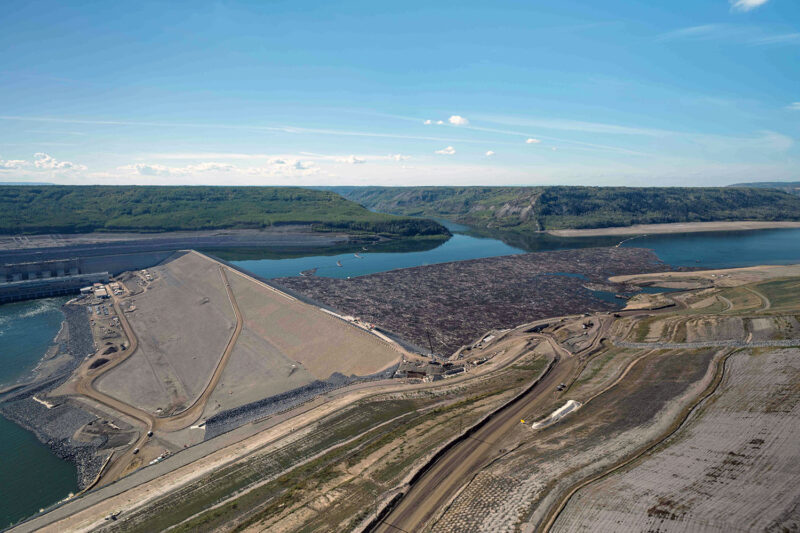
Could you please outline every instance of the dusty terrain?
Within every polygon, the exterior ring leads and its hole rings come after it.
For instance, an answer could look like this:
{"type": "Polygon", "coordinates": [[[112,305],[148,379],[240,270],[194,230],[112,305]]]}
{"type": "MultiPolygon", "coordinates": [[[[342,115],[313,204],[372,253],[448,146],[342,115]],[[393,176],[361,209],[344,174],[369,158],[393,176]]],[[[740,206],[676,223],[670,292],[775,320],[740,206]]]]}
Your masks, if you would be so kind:
{"type": "Polygon", "coordinates": [[[608,280],[615,283],[654,284],[663,287],[685,288],[690,289],[715,286],[720,287],[736,286],[771,279],[793,277],[800,276],[800,265],[765,265],[761,266],[727,269],[663,272],[613,276],[608,280]]]}
{"type": "Polygon", "coordinates": [[[136,310],[127,312],[126,316],[138,340],[138,350],[123,363],[96,380],[98,390],[154,414],[178,412],[192,403],[203,390],[234,328],[235,318],[221,279],[218,266],[199,255],[187,253],[149,270],[154,280],[142,294],[126,299],[126,306],[134,305],[136,310]]]}
{"type": "MultiPolygon", "coordinates": [[[[205,503],[197,507],[196,500],[215,502],[221,497],[224,502],[234,491],[249,487],[252,495],[258,489],[270,494],[276,490],[271,478],[325,452],[332,445],[351,440],[362,432],[404,413],[412,413],[427,425],[417,446],[404,443],[400,429],[396,433],[394,462],[377,461],[373,468],[387,470],[384,482],[389,489],[397,476],[405,476],[419,459],[448,438],[459,428],[465,428],[481,414],[507,400],[508,396],[492,392],[513,390],[539,374],[545,364],[537,361],[549,353],[530,353],[525,342],[511,339],[484,347],[488,355],[499,349],[502,354],[494,365],[483,365],[475,374],[433,384],[394,382],[367,383],[334,393],[284,415],[243,427],[229,435],[224,435],[168,458],[160,464],[136,472],[117,483],[100,488],[42,517],[22,525],[18,529],[24,531],[43,528],[54,531],[93,530],[100,526],[120,525],[125,529],[153,531],[186,519],[207,508],[205,503]],[[105,518],[118,510],[125,510],[119,524],[109,524],[105,518]],[[394,402],[403,397],[415,401],[397,406],[394,402]],[[426,405],[436,407],[435,411],[420,409],[426,405]],[[139,526],[125,527],[129,519],[139,526]],[[224,469],[234,472],[238,475],[224,475],[224,469]],[[523,376],[515,364],[523,364],[523,376]],[[171,513],[159,512],[165,505],[171,513]],[[476,401],[480,408],[472,411],[476,401]]],[[[387,435],[385,429],[377,428],[375,434],[378,441],[387,435]]],[[[341,503],[351,505],[345,492],[341,503]]],[[[313,478],[300,477],[303,482],[313,482],[313,478]]],[[[237,516],[237,505],[233,505],[233,514],[230,518],[237,516]]],[[[352,523],[353,515],[340,518],[352,523]]],[[[277,490],[281,492],[286,485],[284,481],[277,490]]]]}
{"type": "MultiPolygon", "coordinates": [[[[741,299],[742,307],[729,306],[722,312],[736,316],[703,315],[682,305],[650,317],[631,310],[608,330],[612,341],[590,357],[582,372],[548,409],[562,406],[567,398],[581,403],[580,409],[554,425],[527,435],[519,423],[516,431],[496,432],[490,441],[500,457],[460,472],[471,456],[460,457],[455,448],[449,456],[456,462],[439,461],[382,521],[378,530],[483,531],[549,530],[564,500],[586,484],[638,456],[673,434],[700,401],[716,389],[727,357],[740,346],[800,344],[793,316],[756,317],[764,342],[746,335],[751,313],[773,312],[776,298],[782,311],[798,312],[796,279],[783,279],[741,288],[762,296],[751,300],[741,299]],[[612,348],[617,332],[630,331],[649,340],[636,350],[612,348]],[[624,322],[632,322],[634,327],[627,329],[624,322]]],[[[728,372],[742,372],[738,394],[746,404],[739,419],[724,417],[723,430],[738,436],[730,441],[714,433],[705,440],[682,441],[688,457],[680,461],[691,481],[680,485],[666,463],[649,468],[650,506],[639,510],[643,486],[611,485],[628,499],[609,497],[601,488],[593,491],[591,505],[600,510],[607,529],[616,529],[627,502],[633,502],[626,530],[692,529],[681,514],[691,507],[679,495],[694,479],[707,480],[695,490],[699,509],[710,509],[716,501],[721,510],[712,513],[720,521],[711,526],[698,509],[696,525],[726,532],[736,523],[764,527],[796,527],[798,494],[787,486],[795,476],[793,470],[772,473],[772,468],[798,459],[798,449],[787,441],[796,424],[797,375],[795,360],[784,367],[781,362],[796,358],[797,350],[783,350],[779,359],[764,357],[757,364],[765,374],[753,379],[744,368],[731,363],[728,372]],[[751,433],[772,437],[776,443],[771,456],[763,461],[745,459],[744,443],[753,442],[751,433]],[[743,481],[731,489],[717,488],[728,470],[743,481]],[[755,411],[773,412],[774,422],[751,426],[755,411]],[[709,457],[710,480],[696,466],[702,457],[709,457]],[[720,448],[741,443],[734,456],[720,448]],[[676,489],[658,493],[666,478],[676,489]],[[726,506],[732,510],[732,520],[724,519],[726,506]],[[757,485],[763,497],[752,498],[757,485]],[[698,503],[711,493],[708,504],[698,503]],[[664,519],[676,521],[664,526],[664,519]]],[[[596,516],[580,502],[569,501],[575,518],[561,524],[565,530],[597,530],[596,516]]],[[[537,410],[539,414],[522,418],[542,418],[548,411],[537,410]]],[[[664,460],[674,460],[674,454],[667,449],[664,460]]]]}
{"type": "MultiPolygon", "coordinates": [[[[241,530],[250,531],[514,531],[594,529],[595,520],[623,523],[623,529],[731,529],[723,511],[703,523],[708,506],[728,508],[736,523],[765,527],[794,527],[798,492],[791,486],[799,453],[791,438],[797,430],[800,276],[734,280],[735,271],[695,276],[698,288],[656,296],[669,306],[553,317],[473,336],[470,350],[460,354],[473,362],[465,374],[427,384],[415,379],[365,382],[338,389],[303,405],[238,428],[88,494],[19,528],[54,530],[154,531],[241,530]],[[570,401],[579,407],[552,424],[533,426],[570,401]],[[609,503],[599,485],[619,496],[609,503]]],[[[255,287],[242,294],[237,273],[226,269],[225,284],[240,333],[228,353],[246,360],[238,369],[240,377],[265,349],[253,337],[274,334],[263,324],[272,313],[290,313],[295,300],[264,285],[258,289],[286,304],[253,313],[255,287]]],[[[221,373],[220,385],[204,408],[238,395],[257,395],[258,382],[236,389],[237,375],[221,373]]],[[[153,420],[157,438],[175,438],[191,429],[165,433],[179,416],[153,420]]],[[[304,343],[279,318],[281,342],[304,343]]],[[[306,379],[329,371],[321,363],[309,360],[306,379]]],[[[379,364],[355,351],[353,365],[379,364]]],[[[648,277],[648,283],[661,285],[673,272],[648,277]]],[[[289,370],[276,359],[275,380],[289,370]]],[[[325,319],[349,328],[357,328],[328,314],[325,319]]]]}
{"type": "Polygon", "coordinates": [[[584,229],[548,230],[551,235],[565,237],[577,237],[617,235],[655,234],[718,231],[734,231],[779,228],[800,228],[800,222],[782,221],[769,222],[755,221],[732,221],[730,222],[703,222],[656,224],[644,224],[621,227],[616,227],[584,229]]]}
{"type": "Polygon", "coordinates": [[[85,440],[95,434],[105,441],[98,451],[104,464],[90,487],[108,483],[203,440],[205,418],[227,409],[245,409],[247,405],[330,378],[333,373],[354,376],[373,373],[399,362],[403,354],[398,345],[385,341],[366,330],[312,306],[303,303],[263,283],[196,252],[179,252],[155,268],[121,276],[121,283],[107,286],[113,297],[90,307],[97,353],[86,358],[64,384],[41,397],[44,402],[76,401],[89,413],[102,412],[88,417],[88,423],[76,433],[76,439],[85,440]],[[99,419],[105,416],[101,426],[87,427],[99,419]]]}
{"type": "Polygon", "coordinates": [[[725,378],[710,400],[669,440],[658,449],[627,469],[588,486],[577,493],[554,525],[553,531],[594,531],[600,529],[612,529],[616,531],[678,531],[695,530],[718,531],[791,531],[800,527],[800,495],[797,491],[796,482],[800,473],[796,437],[800,431],[800,349],[784,349],[761,354],[742,350],[727,360],[725,378]]]}
{"type": "Polygon", "coordinates": [[[278,292],[263,285],[254,285],[249,279],[239,275],[231,275],[232,287],[244,315],[245,325],[256,335],[265,340],[280,353],[306,370],[316,379],[328,379],[335,371],[346,375],[368,375],[379,371],[397,362],[402,354],[371,333],[353,326],[341,319],[295,299],[282,296],[278,292]]]}
{"type": "MultiPolygon", "coordinates": [[[[138,340],[138,350],[123,363],[101,376],[97,381],[98,390],[155,415],[164,416],[180,412],[193,403],[204,390],[234,329],[236,321],[221,275],[219,264],[197,253],[184,253],[148,271],[154,279],[143,292],[125,300],[126,308],[135,307],[125,314],[138,340]]],[[[299,387],[317,379],[328,379],[335,371],[347,375],[368,375],[394,364],[402,354],[377,337],[231,270],[227,276],[234,296],[243,316],[244,330],[223,373],[221,388],[214,393],[213,405],[207,414],[238,406],[299,387]]]]}
{"type": "Polygon", "coordinates": [[[322,234],[312,231],[310,226],[289,225],[256,230],[242,229],[191,231],[176,231],[156,233],[134,233],[130,232],[34,235],[0,235],[0,250],[14,250],[44,248],[56,248],[87,245],[100,246],[111,244],[152,244],[160,246],[166,242],[170,247],[183,248],[190,246],[243,246],[290,245],[296,240],[297,245],[323,246],[347,239],[346,233],[322,234]]]}

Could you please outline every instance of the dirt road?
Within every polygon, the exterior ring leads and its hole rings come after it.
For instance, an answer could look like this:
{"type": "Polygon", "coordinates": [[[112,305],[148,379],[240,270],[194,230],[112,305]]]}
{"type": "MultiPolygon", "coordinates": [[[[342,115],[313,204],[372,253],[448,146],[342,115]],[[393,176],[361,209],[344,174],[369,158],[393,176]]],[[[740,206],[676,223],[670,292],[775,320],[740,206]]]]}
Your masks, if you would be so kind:
{"type": "Polygon", "coordinates": [[[210,397],[213,393],[233,352],[234,348],[243,328],[243,318],[226,273],[226,269],[220,265],[219,269],[226,291],[235,314],[236,322],[234,331],[206,387],[194,403],[185,410],[168,418],[157,418],[155,428],[160,431],[176,431],[189,426],[197,421],[202,414],[210,397]]]}
{"type": "Polygon", "coordinates": [[[147,438],[147,433],[152,430],[155,424],[155,417],[148,413],[99,391],[94,386],[94,382],[106,372],[114,368],[123,362],[138,349],[138,341],[124,315],[117,298],[114,296],[113,305],[130,344],[121,356],[114,361],[106,364],[93,372],[88,365],[79,370],[79,378],[75,385],[75,392],[136,420],[142,423],[144,428],[135,444],[122,454],[112,458],[108,463],[107,467],[98,477],[94,484],[90,485],[86,490],[98,484],[116,479],[124,473],[134,456],[133,450],[142,446],[147,438]]]}
{"type": "Polygon", "coordinates": [[[457,492],[469,477],[500,452],[497,442],[505,435],[521,424],[522,419],[528,418],[551,401],[559,383],[568,381],[578,365],[578,358],[572,357],[561,357],[547,376],[511,407],[499,413],[474,434],[454,447],[438,461],[414,485],[391,512],[373,531],[390,533],[420,531],[457,492]]]}
{"type": "Polygon", "coordinates": [[[221,377],[243,327],[243,318],[229,283],[224,267],[220,265],[219,271],[236,318],[236,327],[206,387],[192,405],[182,412],[167,418],[158,418],[145,411],[101,392],[93,384],[102,375],[120,364],[136,351],[138,344],[137,338],[121,309],[118,299],[114,298],[113,304],[130,344],[121,357],[93,372],[86,367],[79,371],[79,378],[75,386],[75,392],[113,409],[142,423],[144,428],[136,442],[120,455],[113,457],[94,485],[107,483],[125,475],[133,462],[136,454],[133,452],[145,445],[149,438],[147,433],[151,431],[175,431],[189,426],[198,420],[221,377]]]}

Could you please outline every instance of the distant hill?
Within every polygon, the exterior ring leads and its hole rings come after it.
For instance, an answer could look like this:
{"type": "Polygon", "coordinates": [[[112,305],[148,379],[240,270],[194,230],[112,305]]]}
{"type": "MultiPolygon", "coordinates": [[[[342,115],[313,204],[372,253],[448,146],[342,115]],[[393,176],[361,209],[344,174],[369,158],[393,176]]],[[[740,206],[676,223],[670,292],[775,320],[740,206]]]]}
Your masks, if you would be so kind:
{"type": "Polygon", "coordinates": [[[32,186],[53,185],[53,183],[47,182],[15,182],[0,182],[0,186],[32,186]]]}
{"type": "Polygon", "coordinates": [[[136,231],[153,232],[232,228],[264,228],[276,225],[297,224],[310,224],[313,230],[379,234],[392,237],[448,236],[449,232],[435,221],[375,213],[332,192],[290,187],[120,186],[26,186],[0,186],[0,234],[84,233],[102,231],[136,231]]]}
{"type": "Polygon", "coordinates": [[[777,189],[791,194],[800,195],[800,182],[753,182],[751,183],[743,183],[731,185],[730,187],[740,187],[777,189]]]}
{"type": "Polygon", "coordinates": [[[800,198],[778,190],[766,189],[722,187],[716,188],[656,188],[543,186],[539,187],[334,187],[330,189],[375,211],[405,215],[443,217],[474,226],[514,231],[596,228],[643,224],[690,222],[754,220],[759,221],[800,220],[800,198]]]}

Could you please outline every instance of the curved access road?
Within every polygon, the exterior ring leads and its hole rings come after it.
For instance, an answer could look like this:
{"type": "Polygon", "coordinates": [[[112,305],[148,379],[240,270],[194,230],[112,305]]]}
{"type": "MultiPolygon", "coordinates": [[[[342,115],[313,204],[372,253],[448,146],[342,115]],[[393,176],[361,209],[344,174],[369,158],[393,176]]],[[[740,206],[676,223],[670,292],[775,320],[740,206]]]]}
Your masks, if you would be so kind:
{"type": "Polygon", "coordinates": [[[411,532],[421,531],[461,488],[470,476],[500,452],[496,442],[519,425],[521,419],[529,418],[533,411],[544,407],[551,401],[559,383],[566,382],[578,366],[578,357],[568,356],[560,359],[540,382],[510,407],[493,416],[486,424],[472,435],[455,446],[438,460],[410,489],[389,514],[373,531],[384,533],[411,532]]]}
{"type": "Polygon", "coordinates": [[[219,270],[230,302],[235,314],[236,322],[235,329],[229,340],[223,353],[216,366],[208,383],[202,393],[188,408],[177,414],[166,418],[157,418],[155,424],[156,430],[167,431],[176,431],[189,426],[197,421],[201,417],[209,399],[220,380],[243,328],[243,318],[234,295],[224,267],[220,266],[219,270]]]}
{"type": "Polygon", "coordinates": [[[138,340],[132,328],[124,315],[115,296],[113,304],[130,344],[128,348],[116,360],[101,367],[94,372],[85,367],[79,371],[79,378],[75,385],[75,392],[141,422],[145,428],[136,442],[123,453],[109,461],[107,468],[98,478],[93,486],[102,481],[112,481],[126,474],[135,456],[134,450],[142,447],[149,438],[147,433],[151,431],[175,431],[189,426],[200,418],[210,397],[218,383],[243,328],[243,318],[224,269],[220,264],[219,271],[236,318],[236,325],[223,353],[217,364],[205,389],[187,409],[171,417],[159,418],[147,412],[98,390],[94,385],[97,379],[126,360],[138,349],[138,340]]]}
{"type": "Polygon", "coordinates": [[[116,297],[112,303],[130,344],[118,359],[101,367],[95,373],[86,366],[79,370],[79,378],[75,385],[75,393],[84,396],[142,423],[145,427],[136,443],[120,456],[114,457],[107,462],[108,466],[86,490],[105,480],[112,480],[123,475],[133,457],[133,450],[140,447],[147,439],[147,432],[151,431],[155,424],[155,417],[149,413],[101,392],[94,387],[94,382],[105,373],[119,365],[134,353],[138,347],[138,340],[123,314],[116,297]]]}

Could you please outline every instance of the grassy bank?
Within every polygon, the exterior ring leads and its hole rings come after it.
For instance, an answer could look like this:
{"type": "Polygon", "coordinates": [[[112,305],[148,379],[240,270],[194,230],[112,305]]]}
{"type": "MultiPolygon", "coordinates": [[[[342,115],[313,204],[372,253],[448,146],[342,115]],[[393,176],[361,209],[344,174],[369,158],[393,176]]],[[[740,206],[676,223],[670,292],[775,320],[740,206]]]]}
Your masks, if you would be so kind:
{"type": "Polygon", "coordinates": [[[281,225],[298,224],[309,225],[315,231],[379,235],[389,237],[445,236],[448,231],[435,221],[375,213],[332,192],[289,187],[125,186],[1,186],[0,191],[0,234],[88,233],[102,231],[124,231],[153,232],[239,228],[261,229],[281,225]]]}

